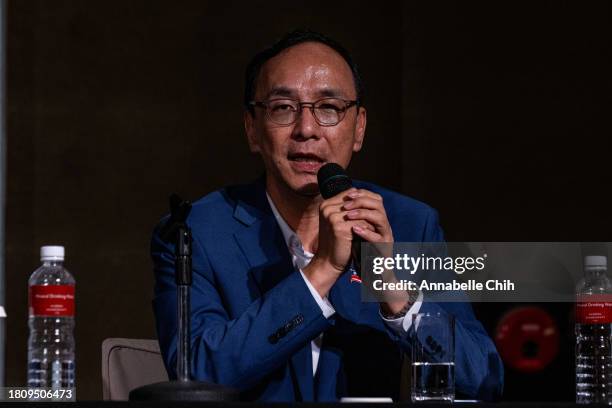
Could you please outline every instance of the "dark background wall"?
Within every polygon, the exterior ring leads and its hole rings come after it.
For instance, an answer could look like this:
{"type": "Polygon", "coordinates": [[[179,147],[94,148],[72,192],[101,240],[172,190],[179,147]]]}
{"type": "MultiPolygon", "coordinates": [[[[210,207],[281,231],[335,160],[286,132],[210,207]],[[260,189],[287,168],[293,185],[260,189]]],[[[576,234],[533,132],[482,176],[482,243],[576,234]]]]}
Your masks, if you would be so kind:
{"type": "MultiPolygon", "coordinates": [[[[610,8],[606,2],[445,3],[392,1],[361,3],[353,1],[259,2],[16,0],[8,1],[7,64],[8,165],[6,270],[7,276],[7,385],[25,384],[27,320],[27,278],[38,265],[38,247],[55,242],[67,246],[67,265],[77,279],[77,382],[79,399],[101,399],[100,344],[107,337],[153,338],[155,334],[151,305],[153,279],[147,246],[152,227],[166,210],[166,197],[173,190],[192,200],[228,183],[248,181],[262,170],[257,158],[249,155],[242,131],[242,70],[254,52],[297,25],[327,33],[349,47],[364,73],[369,120],[365,149],[353,161],[351,173],[424,200],[438,209],[448,240],[490,240],[611,241],[612,222],[607,191],[612,180],[608,159],[610,134],[610,8]]],[[[529,377],[533,397],[572,399],[572,347],[567,305],[547,306],[563,325],[562,352],[550,372],[529,377]]],[[[507,305],[475,308],[491,332],[507,305]]],[[[514,378],[521,375],[509,371],[506,398],[529,399],[530,395],[514,378]]]]}

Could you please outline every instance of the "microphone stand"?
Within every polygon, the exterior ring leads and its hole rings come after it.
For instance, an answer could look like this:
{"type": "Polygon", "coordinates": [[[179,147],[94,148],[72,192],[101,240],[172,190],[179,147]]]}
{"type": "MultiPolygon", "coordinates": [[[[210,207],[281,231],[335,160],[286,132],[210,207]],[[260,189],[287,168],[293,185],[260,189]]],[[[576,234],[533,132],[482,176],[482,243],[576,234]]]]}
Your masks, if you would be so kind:
{"type": "Polygon", "coordinates": [[[186,221],[191,209],[191,202],[182,200],[178,195],[174,194],[170,197],[171,216],[160,232],[161,237],[164,241],[175,244],[175,259],[177,294],[178,337],[177,350],[177,380],[147,385],[132,390],[129,394],[129,399],[135,401],[239,401],[239,391],[225,386],[212,383],[195,381],[191,379],[190,316],[190,292],[192,281],[192,242],[191,229],[187,226],[186,221]]]}

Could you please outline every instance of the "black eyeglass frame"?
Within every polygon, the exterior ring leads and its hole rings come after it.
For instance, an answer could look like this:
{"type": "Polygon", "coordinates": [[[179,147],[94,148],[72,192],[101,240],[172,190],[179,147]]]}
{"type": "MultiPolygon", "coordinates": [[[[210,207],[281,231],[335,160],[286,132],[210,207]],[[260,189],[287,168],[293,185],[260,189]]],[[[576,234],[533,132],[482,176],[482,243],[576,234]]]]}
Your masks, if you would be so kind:
{"type": "Polygon", "coordinates": [[[272,122],[280,126],[289,126],[294,124],[302,113],[303,108],[305,107],[309,108],[315,120],[320,126],[329,127],[338,125],[344,118],[347,110],[353,106],[359,106],[360,102],[358,99],[354,100],[347,100],[340,98],[331,98],[324,98],[311,102],[301,102],[298,100],[290,98],[277,98],[264,101],[250,101],[248,106],[264,108],[268,119],[272,122]],[[271,117],[269,106],[270,103],[279,100],[284,100],[296,102],[299,108],[299,109],[295,118],[291,123],[279,123],[273,120],[271,117]],[[339,118],[337,122],[332,124],[321,123],[315,112],[315,105],[326,100],[339,100],[345,103],[344,109],[339,112],[339,118]]]}

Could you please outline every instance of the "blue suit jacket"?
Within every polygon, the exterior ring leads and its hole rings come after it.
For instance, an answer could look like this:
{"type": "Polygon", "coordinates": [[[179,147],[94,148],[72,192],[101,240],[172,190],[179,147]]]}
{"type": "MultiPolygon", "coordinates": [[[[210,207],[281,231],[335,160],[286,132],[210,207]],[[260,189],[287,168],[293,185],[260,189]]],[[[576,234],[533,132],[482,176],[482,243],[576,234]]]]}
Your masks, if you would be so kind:
{"type": "MultiPolygon", "coordinates": [[[[233,386],[243,391],[246,399],[273,401],[334,401],[344,396],[372,395],[397,397],[401,348],[407,348],[406,336],[399,337],[387,328],[380,316],[378,303],[361,302],[360,283],[351,283],[347,272],[339,278],[329,293],[329,299],[337,312],[329,319],[325,318],[298,271],[294,267],[282,234],[266,199],[264,181],[260,180],[253,184],[231,187],[214,192],[194,203],[188,220],[193,236],[193,282],[191,298],[192,326],[191,337],[193,373],[195,378],[233,386]],[[312,373],[311,341],[321,333],[325,332],[316,377],[312,373]]],[[[424,302],[420,311],[433,311],[453,314],[456,319],[456,342],[455,373],[457,390],[467,396],[488,399],[500,395],[503,381],[502,365],[492,342],[467,303],[437,303],[424,302]]],[[[153,235],[152,250],[156,282],[153,302],[160,345],[169,376],[175,378],[177,334],[176,289],[174,274],[174,248],[160,239],[157,228],[153,235]]],[[[431,242],[444,240],[436,212],[425,204],[371,184],[355,182],[356,186],[376,192],[383,197],[385,209],[397,242],[431,242]]]]}

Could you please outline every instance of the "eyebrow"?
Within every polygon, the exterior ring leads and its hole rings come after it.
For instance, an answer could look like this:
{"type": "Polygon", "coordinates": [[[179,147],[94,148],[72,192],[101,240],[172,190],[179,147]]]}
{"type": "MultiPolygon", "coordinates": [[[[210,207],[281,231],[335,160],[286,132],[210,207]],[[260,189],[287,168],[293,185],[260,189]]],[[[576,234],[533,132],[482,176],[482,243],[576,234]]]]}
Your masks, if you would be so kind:
{"type": "Polygon", "coordinates": [[[322,97],[327,97],[342,98],[346,99],[343,92],[337,89],[332,88],[328,88],[320,91],[317,93],[322,97]]]}
{"type": "Polygon", "coordinates": [[[295,97],[295,93],[290,89],[286,87],[280,86],[281,87],[276,87],[270,90],[267,94],[266,98],[269,98],[273,96],[295,97]]]}
{"type": "MultiPolygon", "coordinates": [[[[266,99],[269,99],[270,97],[279,96],[291,98],[297,98],[296,92],[291,89],[283,86],[279,86],[272,89],[266,94],[266,99]]],[[[316,96],[319,98],[325,98],[329,97],[338,98],[342,98],[346,99],[343,92],[337,89],[333,88],[326,88],[318,91],[316,96]]]]}

